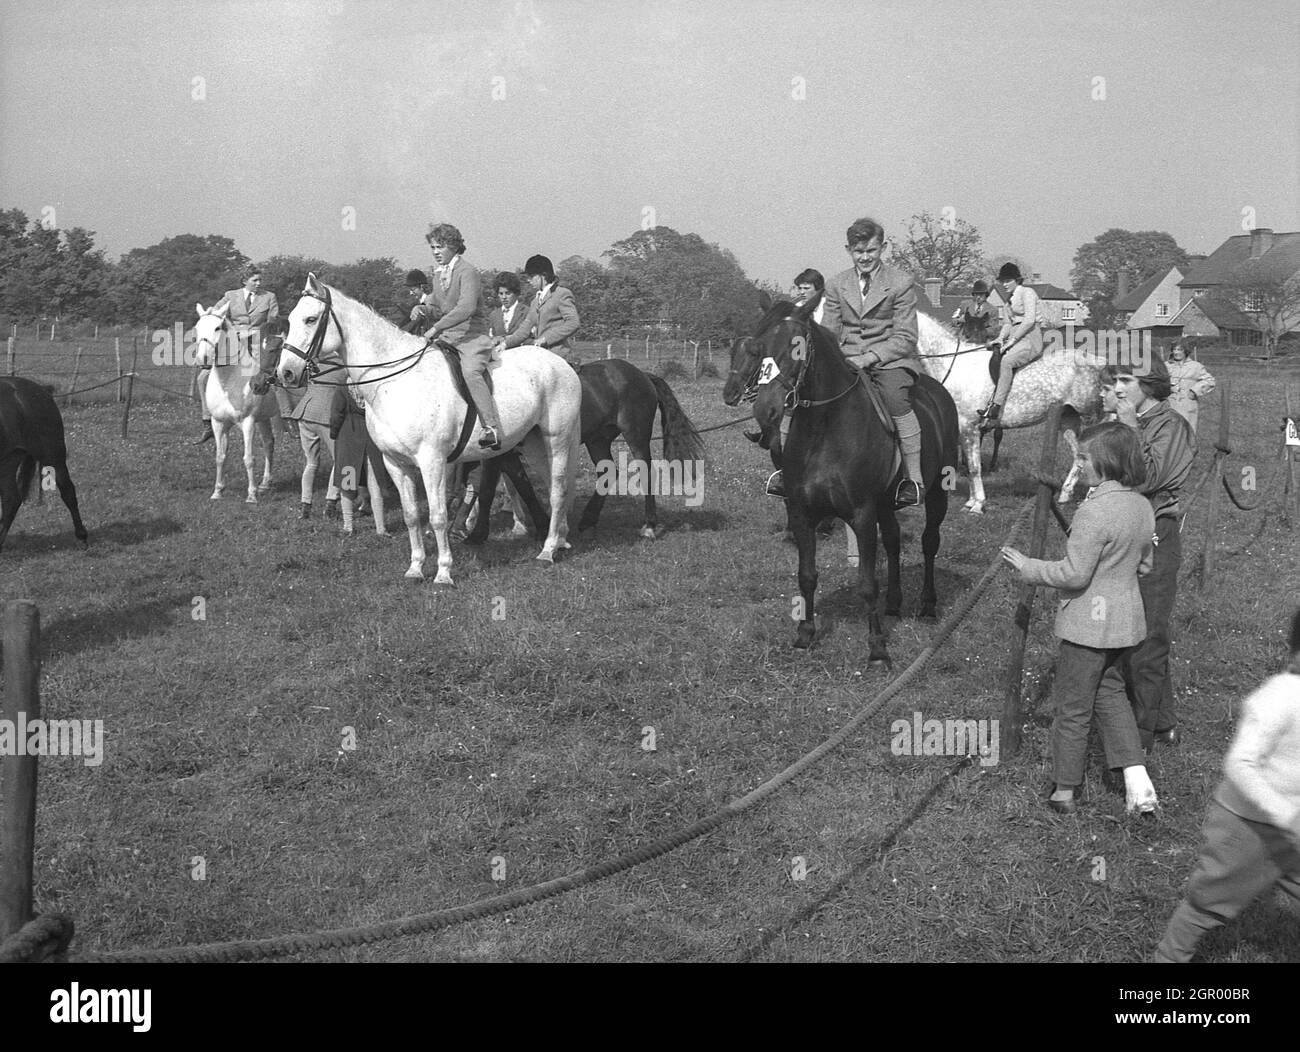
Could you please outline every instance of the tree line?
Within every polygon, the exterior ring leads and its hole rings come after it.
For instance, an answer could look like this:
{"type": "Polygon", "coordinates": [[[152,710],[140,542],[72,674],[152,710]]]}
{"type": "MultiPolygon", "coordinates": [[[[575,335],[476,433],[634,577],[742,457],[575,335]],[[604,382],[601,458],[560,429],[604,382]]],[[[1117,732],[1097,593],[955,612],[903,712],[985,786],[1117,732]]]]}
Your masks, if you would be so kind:
{"type": "MultiPolygon", "coordinates": [[[[228,236],[181,234],[110,260],[94,243],[94,232],[78,226],[62,231],[11,209],[0,211],[0,317],[19,324],[50,319],[158,327],[191,318],[196,300],[208,306],[222,291],[240,286],[240,270],[251,261],[228,236]]],[[[596,260],[573,255],[557,264],[558,279],[574,292],[582,320],[580,339],[605,340],[646,335],[698,339],[724,339],[749,332],[757,316],[757,291],[787,292],[748,278],[733,253],[696,235],[657,225],[617,241],[596,260]]],[[[966,293],[976,278],[992,278],[1001,262],[1015,261],[1029,280],[1032,270],[1022,256],[985,254],[980,231],[967,221],[922,211],[906,222],[901,235],[890,239],[889,262],[921,280],[938,278],[944,291],[966,293]]],[[[1110,229],[1076,250],[1070,278],[1076,294],[1089,306],[1091,326],[1109,326],[1121,270],[1128,272],[1131,289],[1171,264],[1187,266],[1187,254],[1167,232],[1110,229]]],[[[341,264],[299,255],[276,255],[260,261],[264,288],[275,293],[285,311],[294,305],[309,271],[396,322],[404,321],[410,306],[404,271],[392,257],[364,258],[341,264]]],[[[500,269],[475,262],[483,276],[485,304],[496,306],[495,285],[500,269]]],[[[792,264],[791,277],[804,266],[792,264]]]]}

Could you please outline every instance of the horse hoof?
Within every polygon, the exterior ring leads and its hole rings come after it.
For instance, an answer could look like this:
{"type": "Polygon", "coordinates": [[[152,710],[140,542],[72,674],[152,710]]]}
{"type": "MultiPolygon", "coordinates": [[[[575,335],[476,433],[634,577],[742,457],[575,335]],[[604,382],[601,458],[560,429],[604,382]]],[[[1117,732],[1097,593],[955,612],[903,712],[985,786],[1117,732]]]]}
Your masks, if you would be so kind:
{"type": "Polygon", "coordinates": [[[807,649],[811,647],[815,637],[815,630],[810,626],[800,625],[797,630],[794,645],[795,649],[807,649]]]}
{"type": "Polygon", "coordinates": [[[440,576],[435,578],[433,583],[435,587],[448,589],[456,587],[454,581],[448,576],[444,577],[440,576]]]}
{"type": "Polygon", "coordinates": [[[510,536],[515,538],[528,536],[530,532],[528,527],[526,525],[516,522],[512,527],[510,536]]]}
{"type": "Polygon", "coordinates": [[[245,502],[247,504],[258,504],[258,498],[255,492],[250,494],[246,497],[245,502]]]}
{"type": "Polygon", "coordinates": [[[919,615],[919,620],[924,623],[934,623],[938,620],[935,608],[923,608],[919,615]]]}
{"type": "Polygon", "coordinates": [[[647,525],[641,528],[640,535],[643,539],[648,539],[653,540],[657,538],[657,534],[655,529],[653,526],[647,525]]]}
{"type": "Polygon", "coordinates": [[[869,659],[869,668],[875,670],[884,669],[889,671],[892,667],[892,661],[887,657],[873,657],[869,659]]]}
{"type": "Polygon", "coordinates": [[[860,560],[859,556],[851,556],[847,558],[847,565],[852,568],[859,568],[860,560]]]}
{"type": "Polygon", "coordinates": [[[886,608],[884,611],[884,616],[897,618],[901,618],[901,605],[897,607],[886,608]]]}
{"type": "Polygon", "coordinates": [[[270,482],[264,482],[257,487],[257,493],[262,494],[266,494],[270,492],[272,487],[270,482]]]}
{"type": "Polygon", "coordinates": [[[537,560],[551,564],[555,564],[555,553],[544,549],[536,558],[537,560]]]}
{"type": "Polygon", "coordinates": [[[982,504],[978,505],[971,505],[969,504],[963,507],[965,511],[970,514],[979,515],[984,513],[984,508],[982,504]]]}
{"type": "Polygon", "coordinates": [[[404,575],[405,579],[413,581],[422,581],[425,579],[422,572],[419,568],[411,567],[404,575]]]}
{"type": "Polygon", "coordinates": [[[216,491],[211,495],[210,500],[219,500],[221,497],[221,491],[216,491]]]}

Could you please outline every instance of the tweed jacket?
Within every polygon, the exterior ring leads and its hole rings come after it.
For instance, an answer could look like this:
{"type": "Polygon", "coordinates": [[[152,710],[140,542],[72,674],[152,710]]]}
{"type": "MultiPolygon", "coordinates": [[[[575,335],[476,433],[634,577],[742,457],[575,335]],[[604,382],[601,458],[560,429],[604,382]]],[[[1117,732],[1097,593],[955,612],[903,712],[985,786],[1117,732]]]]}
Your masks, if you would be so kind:
{"type": "Polygon", "coordinates": [[[435,338],[440,338],[458,347],[470,337],[487,337],[487,313],[483,305],[480,274],[472,264],[457,256],[452,262],[448,288],[444,289],[437,273],[433,275],[431,291],[424,302],[432,308],[432,314],[437,319],[430,327],[438,329],[435,338]]]}
{"type": "Polygon", "coordinates": [[[545,299],[538,305],[539,294],[530,301],[526,318],[522,326],[506,338],[506,347],[512,347],[530,344],[562,352],[572,351],[570,339],[579,329],[580,320],[572,292],[554,283],[549,289],[545,299]]]}
{"type": "Polygon", "coordinates": [[[906,368],[918,374],[924,371],[917,350],[918,329],[915,292],[912,277],[882,264],[873,277],[865,301],[857,272],[853,267],[836,275],[826,283],[822,324],[837,336],[842,350],[847,355],[858,355],[873,351],[880,359],[880,368],[906,368]]]}
{"type": "Polygon", "coordinates": [[[1139,587],[1139,575],[1149,572],[1154,564],[1153,534],[1155,529],[1152,507],[1143,495],[1112,480],[1101,483],[1079,509],[1072,522],[1065,558],[1054,563],[1030,558],[1022,569],[1022,578],[1028,583],[1058,588],[1059,603],[1054,632],[1060,638],[1076,644],[1101,649],[1122,648],[1142,643],[1147,634],[1144,606],[1139,587]]]}
{"type": "Polygon", "coordinates": [[[507,337],[517,332],[524,325],[529,313],[529,307],[521,298],[516,304],[509,326],[507,327],[504,320],[504,308],[498,306],[491,313],[489,317],[489,334],[495,338],[507,337]]]}
{"type": "Polygon", "coordinates": [[[227,316],[229,323],[239,328],[254,328],[264,332],[267,326],[279,316],[278,301],[274,294],[266,291],[259,291],[254,297],[251,309],[249,308],[246,289],[240,288],[225,292],[217,307],[224,303],[230,303],[230,310],[227,316]]]}

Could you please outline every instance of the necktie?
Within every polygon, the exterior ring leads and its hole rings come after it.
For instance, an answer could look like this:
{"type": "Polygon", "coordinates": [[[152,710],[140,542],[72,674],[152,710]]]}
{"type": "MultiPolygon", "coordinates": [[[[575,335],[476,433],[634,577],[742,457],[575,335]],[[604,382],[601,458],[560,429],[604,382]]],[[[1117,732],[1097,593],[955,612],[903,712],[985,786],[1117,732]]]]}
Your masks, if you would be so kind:
{"type": "Polygon", "coordinates": [[[445,292],[449,289],[450,281],[449,269],[445,267],[438,268],[439,280],[442,288],[445,292]]]}
{"type": "Polygon", "coordinates": [[[862,297],[865,302],[870,289],[871,279],[870,273],[866,274],[863,274],[861,278],[862,288],[862,297]]]}
{"type": "Polygon", "coordinates": [[[253,310],[254,292],[247,292],[247,310],[250,316],[253,310]]]}

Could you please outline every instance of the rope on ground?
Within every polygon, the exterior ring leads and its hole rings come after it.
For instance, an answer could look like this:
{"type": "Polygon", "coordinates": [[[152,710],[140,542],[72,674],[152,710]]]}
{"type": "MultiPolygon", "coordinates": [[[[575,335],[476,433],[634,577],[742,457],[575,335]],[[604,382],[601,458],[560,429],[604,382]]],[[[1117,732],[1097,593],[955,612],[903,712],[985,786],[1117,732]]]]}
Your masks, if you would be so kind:
{"type": "Polygon", "coordinates": [[[750,963],[764,951],[779,937],[798,925],[812,918],[842,892],[867,867],[881,861],[896,844],[900,836],[916,822],[947,783],[955,779],[959,772],[973,763],[976,757],[968,755],[952,765],[933,783],[898,824],[893,827],[873,850],[863,850],[849,867],[834,878],[829,888],[818,898],[801,909],[779,925],[768,930],[736,960],[742,963],[750,963]]]}
{"type": "MultiPolygon", "coordinates": [[[[1002,568],[1000,552],[993,557],[981,577],[936,628],[929,643],[910,665],[876,695],[875,699],[832,736],[766,782],[703,819],[640,848],[575,873],[470,904],[364,926],[322,931],[313,933],[150,950],[133,950],[77,956],[78,962],[161,962],[176,963],[249,961],[330,949],[340,949],[432,932],[501,913],[544,900],[609,877],[666,854],[706,834],[753,807],[802,774],[842,744],[916,678],[982,596],[1002,568]]],[[[1031,517],[1037,497],[1025,502],[1004,544],[1014,544],[1031,517]]]]}
{"type": "Polygon", "coordinates": [[[38,963],[52,958],[61,960],[73,936],[74,926],[72,918],[64,914],[44,914],[34,918],[15,933],[0,943],[0,963],[38,963]]]}

